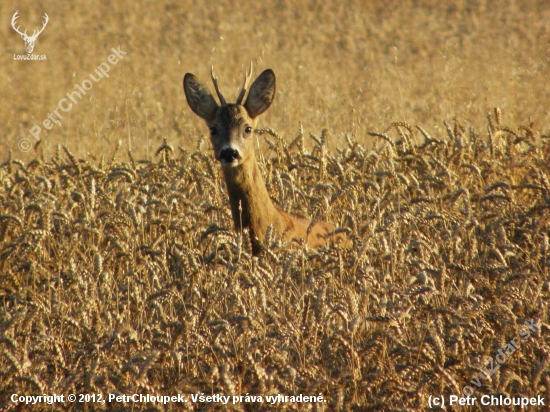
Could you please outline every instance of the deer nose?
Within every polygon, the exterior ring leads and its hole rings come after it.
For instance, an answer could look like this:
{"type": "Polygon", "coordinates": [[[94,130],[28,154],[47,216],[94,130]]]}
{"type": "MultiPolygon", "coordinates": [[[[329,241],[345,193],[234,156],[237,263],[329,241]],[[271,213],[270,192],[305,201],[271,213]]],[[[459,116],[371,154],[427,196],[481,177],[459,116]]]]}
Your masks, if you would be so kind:
{"type": "Polygon", "coordinates": [[[239,152],[235,149],[231,148],[224,148],[220,153],[220,160],[228,162],[232,162],[236,159],[240,158],[239,152]]]}

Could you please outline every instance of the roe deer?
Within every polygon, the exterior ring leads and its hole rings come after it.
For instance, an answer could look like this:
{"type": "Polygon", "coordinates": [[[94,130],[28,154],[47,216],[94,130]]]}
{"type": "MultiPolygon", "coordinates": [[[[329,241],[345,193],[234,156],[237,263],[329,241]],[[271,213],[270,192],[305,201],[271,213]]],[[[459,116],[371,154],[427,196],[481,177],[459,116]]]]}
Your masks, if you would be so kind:
{"type": "Polygon", "coordinates": [[[211,77],[221,105],[218,105],[208,88],[191,73],[184,75],[183,86],[187,101],[192,111],[205,121],[210,130],[210,137],[216,159],[220,161],[229,197],[235,230],[238,231],[242,228],[249,228],[253,254],[257,255],[260,251],[269,225],[285,240],[307,238],[308,246],[314,248],[323,246],[329,238],[343,246],[349,247],[349,241],[344,234],[331,234],[336,228],[332,224],[322,221],[317,221],[308,234],[309,220],[295,217],[277,209],[271,201],[254,153],[254,130],[258,117],[270,107],[275,95],[275,75],[271,69],[264,70],[251,85],[246,101],[242,105],[252,74],[252,63],[249,72],[246,73],[244,82],[235,104],[228,104],[222,94],[212,67],[211,77]]]}

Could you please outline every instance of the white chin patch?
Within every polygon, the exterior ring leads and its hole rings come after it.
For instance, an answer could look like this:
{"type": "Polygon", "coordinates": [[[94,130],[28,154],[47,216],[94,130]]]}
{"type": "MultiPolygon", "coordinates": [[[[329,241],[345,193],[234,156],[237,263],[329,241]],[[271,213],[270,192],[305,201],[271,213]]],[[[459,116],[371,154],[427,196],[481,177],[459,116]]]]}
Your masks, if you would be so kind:
{"type": "Polygon", "coordinates": [[[230,162],[224,160],[219,161],[221,162],[222,167],[227,168],[235,167],[239,165],[239,159],[234,159],[234,160],[230,162]]]}

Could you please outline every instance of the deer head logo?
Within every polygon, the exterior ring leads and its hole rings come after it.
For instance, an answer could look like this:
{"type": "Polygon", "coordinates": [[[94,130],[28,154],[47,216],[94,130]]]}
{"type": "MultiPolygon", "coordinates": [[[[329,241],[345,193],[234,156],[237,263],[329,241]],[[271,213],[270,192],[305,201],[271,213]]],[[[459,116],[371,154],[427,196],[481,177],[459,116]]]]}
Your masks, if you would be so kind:
{"type": "Polygon", "coordinates": [[[16,26],[16,21],[19,17],[18,11],[16,11],[12,18],[12,26],[15,31],[20,34],[23,39],[25,43],[27,54],[31,54],[35,46],[35,43],[38,37],[42,32],[46,26],[49,20],[48,14],[44,13],[44,20],[42,28],[39,30],[34,30],[31,36],[27,35],[27,31],[23,32],[20,31],[19,27],[16,26]]]}

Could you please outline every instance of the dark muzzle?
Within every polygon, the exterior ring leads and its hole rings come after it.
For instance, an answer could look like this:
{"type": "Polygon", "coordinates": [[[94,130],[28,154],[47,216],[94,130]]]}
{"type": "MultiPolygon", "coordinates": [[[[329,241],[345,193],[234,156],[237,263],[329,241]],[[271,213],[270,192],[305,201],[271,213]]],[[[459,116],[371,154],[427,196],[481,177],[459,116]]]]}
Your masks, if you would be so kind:
{"type": "Polygon", "coordinates": [[[235,160],[240,158],[238,151],[232,148],[224,148],[220,153],[220,160],[224,161],[229,163],[235,160]]]}

